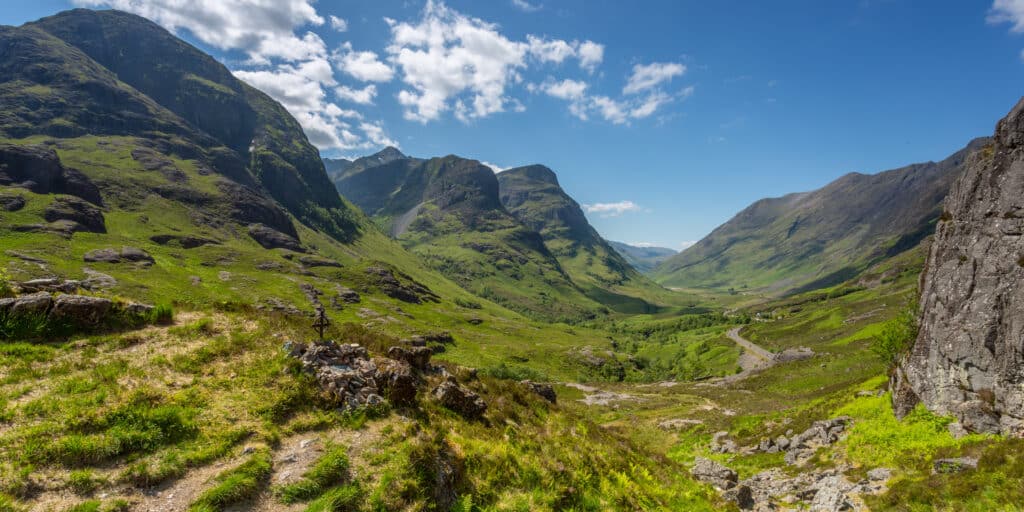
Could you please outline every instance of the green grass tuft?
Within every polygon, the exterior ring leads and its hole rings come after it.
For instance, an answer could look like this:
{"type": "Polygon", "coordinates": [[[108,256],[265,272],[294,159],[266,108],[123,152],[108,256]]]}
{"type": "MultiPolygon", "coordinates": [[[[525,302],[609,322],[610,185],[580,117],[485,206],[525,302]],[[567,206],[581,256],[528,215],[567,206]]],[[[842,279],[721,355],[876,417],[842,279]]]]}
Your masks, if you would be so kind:
{"type": "Polygon", "coordinates": [[[216,477],[217,485],[203,492],[189,508],[189,512],[212,512],[224,510],[231,505],[240,503],[254,496],[266,482],[272,470],[272,461],[268,451],[259,451],[251,456],[248,460],[236,468],[225,471],[216,477]]]}
{"type": "Polygon", "coordinates": [[[275,493],[283,503],[293,503],[310,500],[323,494],[325,490],[346,480],[348,476],[349,461],[346,448],[342,446],[331,446],[309,471],[305,473],[300,481],[276,488],[275,493]]]}

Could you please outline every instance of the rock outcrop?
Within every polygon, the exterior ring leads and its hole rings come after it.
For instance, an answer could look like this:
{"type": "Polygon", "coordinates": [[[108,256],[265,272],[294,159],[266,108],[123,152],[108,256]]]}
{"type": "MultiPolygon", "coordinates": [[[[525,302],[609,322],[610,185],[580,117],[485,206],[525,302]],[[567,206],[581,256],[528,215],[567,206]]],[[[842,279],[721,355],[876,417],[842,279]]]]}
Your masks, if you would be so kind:
{"type": "Polygon", "coordinates": [[[922,278],[919,334],[908,356],[900,364],[892,381],[897,415],[906,414],[919,400],[936,413],[956,416],[965,429],[977,432],[1024,434],[1024,99],[998,124],[993,142],[970,155],[965,173],[956,181],[948,197],[922,278]]]}

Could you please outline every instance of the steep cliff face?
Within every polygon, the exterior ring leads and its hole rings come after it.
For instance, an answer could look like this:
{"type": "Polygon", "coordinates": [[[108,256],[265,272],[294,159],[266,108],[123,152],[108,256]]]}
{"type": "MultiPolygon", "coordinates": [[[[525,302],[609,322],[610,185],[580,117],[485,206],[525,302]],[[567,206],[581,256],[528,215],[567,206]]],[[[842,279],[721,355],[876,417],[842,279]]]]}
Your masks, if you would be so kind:
{"type": "Polygon", "coordinates": [[[956,181],[946,203],[922,279],[922,289],[919,333],[912,350],[894,374],[894,404],[898,415],[906,414],[919,400],[935,412],[954,415],[968,430],[982,432],[1024,433],[1024,237],[1024,99],[998,124],[994,141],[974,153],[968,160],[966,172],[956,181]]]}

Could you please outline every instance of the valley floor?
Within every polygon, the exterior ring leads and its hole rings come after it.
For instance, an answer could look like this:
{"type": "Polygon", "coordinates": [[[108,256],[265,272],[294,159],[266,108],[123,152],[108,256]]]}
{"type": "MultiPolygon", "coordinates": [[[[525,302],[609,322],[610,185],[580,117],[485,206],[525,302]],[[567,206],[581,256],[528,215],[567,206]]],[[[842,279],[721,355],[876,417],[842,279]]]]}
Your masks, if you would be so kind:
{"type": "MultiPolygon", "coordinates": [[[[577,326],[499,325],[490,337],[458,331],[455,344],[435,356],[466,388],[479,393],[489,406],[482,420],[466,419],[441,406],[430,396],[440,377],[425,375],[415,407],[336,411],[281,348],[287,340],[308,338],[307,319],[239,311],[179,311],[172,325],[44,343],[0,343],[0,510],[62,511],[145,510],[728,510],[745,503],[742,487],[758,509],[822,507],[825,500],[871,510],[1014,510],[1024,499],[1022,441],[971,435],[957,438],[946,428],[950,421],[919,409],[901,422],[893,418],[886,389],[886,366],[870,349],[870,339],[904,307],[913,292],[913,272],[872,288],[846,286],[720,313],[632,317],[577,326]],[[724,491],[691,476],[694,467],[708,467],[712,461],[733,470],[739,485],[724,491]],[[558,403],[549,404],[517,382],[524,378],[554,382],[558,403]],[[955,457],[977,458],[977,468],[958,472],[935,471],[936,460],[955,457]],[[796,441],[826,420],[846,417],[836,435],[796,441]],[[459,367],[483,367],[475,377],[459,367]]],[[[383,353],[398,340],[369,328],[350,324],[330,327],[329,336],[383,353]]]]}

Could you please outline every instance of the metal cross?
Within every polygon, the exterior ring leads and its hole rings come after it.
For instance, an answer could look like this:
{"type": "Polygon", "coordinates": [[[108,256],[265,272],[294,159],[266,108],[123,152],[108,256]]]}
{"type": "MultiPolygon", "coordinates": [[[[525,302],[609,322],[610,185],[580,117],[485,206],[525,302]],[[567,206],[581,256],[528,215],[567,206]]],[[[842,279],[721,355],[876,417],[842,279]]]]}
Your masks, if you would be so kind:
{"type": "Polygon", "coordinates": [[[325,313],[325,309],[321,306],[317,308],[317,318],[312,327],[318,331],[320,340],[323,341],[324,337],[324,332],[325,328],[329,326],[330,322],[325,313]]]}

